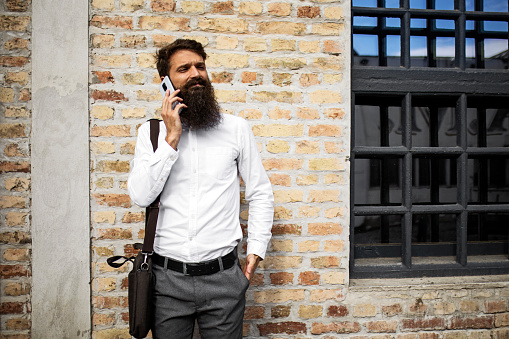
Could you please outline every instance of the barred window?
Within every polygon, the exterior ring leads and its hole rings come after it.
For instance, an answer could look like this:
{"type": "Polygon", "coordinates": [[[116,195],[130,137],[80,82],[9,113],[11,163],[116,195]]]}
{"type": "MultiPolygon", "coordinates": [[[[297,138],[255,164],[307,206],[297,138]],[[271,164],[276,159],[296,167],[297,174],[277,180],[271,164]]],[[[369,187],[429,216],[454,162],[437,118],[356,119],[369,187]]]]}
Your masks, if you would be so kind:
{"type": "Polygon", "coordinates": [[[351,247],[350,264],[352,278],[381,277],[407,277],[509,273],[509,139],[508,2],[494,0],[352,0],[352,151],[351,247]]]}

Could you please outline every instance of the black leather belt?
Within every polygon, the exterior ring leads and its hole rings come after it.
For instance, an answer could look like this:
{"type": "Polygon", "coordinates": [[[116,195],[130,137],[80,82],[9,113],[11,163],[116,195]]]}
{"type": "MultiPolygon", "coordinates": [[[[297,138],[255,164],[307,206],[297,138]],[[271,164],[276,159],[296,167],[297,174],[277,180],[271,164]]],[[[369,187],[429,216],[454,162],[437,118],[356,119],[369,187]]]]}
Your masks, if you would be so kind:
{"type": "Polygon", "coordinates": [[[228,254],[222,257],[210,261],[198,263],[186,263],[179,261],[166,257],[161,256],[156,253],[153,253],[152,258],[152,262],[157,265],[165,268],[192,276],[208,275],[216,273],[221,270],[220,262],[221,260],[224,269],[228,269],[232,267],[235,263],[236,259],[236,255],[233,251],[228,254]]]}

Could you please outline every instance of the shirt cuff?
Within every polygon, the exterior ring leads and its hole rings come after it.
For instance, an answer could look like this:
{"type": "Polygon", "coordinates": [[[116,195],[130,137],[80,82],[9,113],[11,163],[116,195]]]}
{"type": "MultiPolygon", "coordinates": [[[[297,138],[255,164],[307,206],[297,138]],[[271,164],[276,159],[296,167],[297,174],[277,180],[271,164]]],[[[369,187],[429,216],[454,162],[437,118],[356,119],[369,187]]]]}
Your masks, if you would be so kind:
{"type": "Polygon", "coordinates": [[[264,259],[266,254],[266,250],[267,246],[265,244],[265,246],[260,243],[256,241],[249,241],[248,239],[247,251],[247,255],[252,254],[258,255],[262,260],[264,259]]]}
{"type": "Polygon", "coordinates": [[[155,153],[156,155],[162,159],[168,159],[173,162],[177,160],[179,155],[179,151],[174,149],[166,142],[160,142],[160,144],[157,149],[155,153]]]}

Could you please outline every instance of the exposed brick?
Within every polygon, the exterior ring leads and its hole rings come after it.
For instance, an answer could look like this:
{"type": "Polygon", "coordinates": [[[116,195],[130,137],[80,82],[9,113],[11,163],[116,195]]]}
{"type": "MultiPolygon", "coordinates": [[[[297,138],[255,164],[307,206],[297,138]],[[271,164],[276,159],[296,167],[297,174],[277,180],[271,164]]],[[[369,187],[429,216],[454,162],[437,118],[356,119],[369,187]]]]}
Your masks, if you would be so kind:
{"type": "MultiPolygon", "coordinates": [[[[441,338],[441,335],[439,333],[429,332],[422,332],[418,334],[418,339],[437,339],[441,338]]],[[[417,336],[416,334],[413,336],[417,336]]]]}
{"type": "Polygon", "coordinates": [[[95,170],[99,172],[109,173],[113,172],[120,173],[124,173],[129,172],[129,161],[125,161],[115,160],[112,161],[107,160],[103,161],[99,161],[96,166],[95,170]]]}
{"type": "Polygon", "coordinates": [[[257,24],[257,32],[263,35],[268,34],[275,34],[296,35],[300,35],[304,34],[306,28],[305,24],[301,23],[283,22],[277,22],[271,21],[273,22],[263,22],[257,24]]]}
{"type": "Polygon", "coordinates": [[[175,5],[176,5],[175,1],[171,0],[151,0],[151,9],[156,12],[171,12],[175,10],[175,5]]]}
{"type": "Polygon", "coordinates": [[[112,28],[133,29],[133,20],[131,17],[127,17],[115,16],[109,17],[98,15],[94,15],[89,23],[93,26],[101,28],[112,28]]]}
{"type": "Polygon", "coordinates": [[[22,107],[6,107],[5,113],[5,117],[13,118],[28,117],[28,112],[29,112],[26,108],[22,107]]]}
{"type": "Polygon", "coordinates": [[[28,215],[28,213],[24,212],[8,212],[5,217],[6,221],[6,225],[10,227],[17,226],[22,226],[26,224],[26,219],[28,215]]]}
{"type": "Polygon", "coordinates": [[[355,333],[360,332],[361,328],[360,324],[356,322],[342,322],[338,323],[332,323],[328,324],[318,323],[313,323],[312,326],[311,333],[315,335],[326,333],[355,333]]]}
{"type": "Polygon", "coordinates": [[[376,306],[372,304],[360,304],[354,306],[354,314],[353,312],[354,317],[374,317],[377,313],[376,306]]]}
{"type": "Polygon", "coordinates": [[[330,19],[342,19],[344,14],[343,8],[342,7],[328,6],[324,9],[325,18],[330,19]]]}
{"type": "Polygon", "coordinates": [[[329,252],[339,252],[343,250],[344,248],[345,242],[342,240],[326,240],[324,246],[324,251],[329,252]]]}
{"type": "Polygon", "coordinates": [[[91,136],[96,137],[122,137],[131,136],[131,127],[128,125],[123,125],[119,126],[115,125],[103,126],[96,126],[98,125],[91,127],[91,136]]]}
{"type": "Polygon", "coordinates": [[[8,319],[5,323],[5,327],[7,330],[18,331],[26,330],[30,329],[30,321],[29,319],[25,317],[26,318],[14,318],[8,319]]]}
{"type": "Polygon", "coordinates": [[[274,318],[284,318],[289,316],[291,311],[291,306],[287,306],[277,305],[279,306],[272,307],[271,310],[271,317],[274,318]]]}
{"type": "Polygon", "coordinates": [[[5,15],[0,17],[0,30],[4,31],[8,31],[23,32],[27,31],[29,23],[30,23],[30,17],[28,16],[9,16],[5,15]]]}
{"type": "Polygon", "coordinates": [[[212,9],[212,13],[229,14],[233,14],[234,12],[234,6],[233,1],[224,1],[220,2],[214,2],[213,5],[212,9]]]}
{"type": "Polygon", "coordinates": [[[211,81],[214,83],[231,83],[233,79],[233,76],[234,74],[230,72],[222,71],[224,72],[211,72],[211,81]]]}
{"type": "Polygon", "coordinates": [[[509,326],[509,313],[502,313],[500,314],[496,314],[495,317],[495,327],[500,327],[509,326]]]}
{"type": "MultiPolygon", "coordinates": [[[[321,49],[319,41],[303,41],[299,43],[299,50],[304,53],[319,53],[321,49]]],[[[327,62],[320,62],[324,64],[327,62]]],[[[334,67],[331,67],[331,69],[334,69],[334,67]]]]}
{"type": "Polygon", "coordinates": [[[9,67],[21,67],[25,65],[29,62],[29,59],[25,57],[17,56],[0,56],[0,66],[9,67]]]}
{"type": "Polygon", "coordinates": [[[273,52],[282,51],[295,51],[296,49],[296,40],[290,39],[292,40],[284,39],[272,39],[271,42],[271,49],[273,52]]]}
{"type": "Polygon", "coordinates": [[[327,312],[327,316],[332,317],[344,317],[348,315],[349,313],[347,307],[343,305],[331,305],[333,306],[329,306],[327,312]]]}
{"type": "Polygon", "coordinates": [[[339,265],[339,260],[337,257],[333,256],[323,256],[321,257],[315,257],[311,258],[311,266],[315,268],[325,268],[338,267],[339,265]]]}
{"type": "Polygon", "coordinates": [[[16,231],[12,232],[4,232],[0,233],[0,243],[7,244],[26,244],[31,242],[31,238],[28,233],[21,231],[16,231]]]}
{"type": "Polygon", "coordinates": [[[8,11],[15,12],[26,12],[28,9],[30,5],[30,0],[5,0],[5,5],[8,11]]]}
{"type": "Polygon", "coordinates": [[[275,235],[289,235],[291,234],[296,235],[300,235],[302,232],[302,228],[300,225],[294,224],[274,224],[272,230],[272,234],[275,235]]]}
{"type": "Polygon", "coordinates": [[[124,308],[128,306],[128,301],[127,297],[111,297],[101,296],[97,296],[92,298],[92,305],[100,309],[109,309],[120,308],[118,307],[124,308]]]}
{"type": "Polygon", "coordinates": [[[257,325],[261,336],[265,336],[273,334],[286,334],[290,335],[293,334],[301,334],[306,333],[307,329],[306,324],[301,322],[279,322],[277,323],[269,323],[261,324],[257,325]]]}
{"type": "Polygon", "coordinates": [[[474,318],[464,318],[456,317],[451,319],[449,327],[451,329],[488,329],[494,327],[494,316],[479,316],[474,318]]]}
{"type": "Polygon", "coordinates": [[[4,46],[7,50],[11,51],[16,50],[26,50],[28,46],[28,41],[27,39],[19,38],[15,38],[5,42],[4,46]]]}
{"type": "Polygon", "coordinates": [[[495,339],[505,339],[509,338],[509,329],[497,329],[492,332],[492,338],[495,339]]]}
{"type": "Polygon", "coordinates": [[[19,123],[15,124],[3,123],[1,124],[0,125],[0,137],[3,138],[18,138],[25,137],[27,136],[25,131],[26,129],[26,125],[24,124],[19,123]]]}
{"type": "Polygon", "coordinates": [[[309,19],[320,17],[320,9],[319,7],[307,6],[303,6],[298,8],[297,16],[300,18],[311,18],[309,19]]]}
{"type": "Polygon", "coordinates": [[[30,275],[30,274],[26,267],[22,265],[0,265],[0,277],[3,279],[7,279],[15,277],[26,277],[30,275]]]}
{"type": "Polygon", "coordinates": [[[107,229],[99,229],[98,232],[97,238],[100,239],[132,239],[132,230],[130,229],[113,228],[109,228],[107,229]]]}
{"type": "Polygon", "coordinates": [[[277,289],[279,290],[274,290],[254,291],[254,299],[256,303],[264,304],[269,302],[274,303],[279,303],[291,301],[300,301],[304,300],[305,295],[304,290],[300,289],[295,289],[283,290],[277,289]]]}
{"type": "Polygon", "coordinates": [[[404,329],[413,331],[426,330],[442,330],[446,328],[446,324],[445,319],[441,318],[429,318],[425,319],[402,319],[400,323],[401,328],[404,329]]]}
{"type": "Polygon", "coordinates": [[[340,35],[340,34],[344,29],[344,24],[340,23],[318,23],[312,25],[312,34],[322,35],[323,36],[327,35],[334,36],[340,35]]]}
{"type": "Polygon", "coordinates": [[[263,319],[265,314],[265,308],[261,306],[249,306],[245,308],[244,319],[248,320],[255,319],[263,319]]]}
{"type": "Polygon", "coordinates": [[[217,18],[204,18],[200,19],[198,23],[198,27],[202,30],[207,31],[211,31],[221,33],[248,33],[248,24],[246,20],[240,19],[221,18],[217,18]]]}
{"type": "Polygon", "coordinates": [[[4,209],[7,208],[25,208],[26,206],[26,201],[27,201],[26,197],[20,196],[1,196],[0,199],[0,208],[4,209]]]}
{"type": "Polygon", "coordinates": [[[24,313],[25,306],[24,303],[20,302],[2,302],[0,305],[0,314],[6,315],[7,314],[20,314],[24,313]]]}
{"type": "Polygon", "coordinates": [[[144,7],[143,6],[144,0],[121,0],[120,3],[120,10],[123,11],[135,11],[140,9],[144,7]]]}
{"type": "Polygon", "coordinates": [[[296,256],[272,256],[265,258],[261,263],[260,261],[259,267],[265,269],[280,269],[280,270],[292,268],[299,268],[302,263],[302,257],[296,256]]]}
{"type": "Polygon", "coordinates": [[[276,16],[287,16],[291,15],[292,5],[288,3],[269,3],[267,6],[267,10],[269,14],[276,16]]]}
{"type": "Polygon", "coordinates": [[[291,179],[290,175],[284,174],[280,174],[272,173],[269,178],[272,184],[278,186],[282,186],[289,187],[291,184],[291,179]]]}
{"type": "Polygon", "coordinates": [[[395,333],[397,329],[397,326],[398,322],[396,321],[374,321],[370,322],[367,322],[365,325],[368,332],[381,333],[395,333]]]}
{"type": "Polygon", "coordinates": [[[320,305],[302,305],[299,307],[299,311],[298,313],[299,317],[305,319],[309,319],[318,318],[322,316],[323,311],[323,307],[320,305]]]}
{"type": "Polygon", "coordinates": [[[25,248],[7,248],[4,252],[3,254],[3,258],[7,261],[27,261],[30,259],[29,250],[25,248]]]}
{"type": "Polygon", "coordinates": [[[337,137],[341,136],[341,127],[333,125],[318,125],[314,126],[310,126],[309,129],[309,135],[312,136],[317,137],[321,136],[330,137],[337,137]]]}
{"type": "Polygon", "coordinates": [[[256,15],[260,14],[263,10],[263,6],[261,3],[257,2],[244,1],[239,4],[239,9],[238,9],[240,14],[249,15],[256,15]]]}
{"type": "Polygon", "coordinates": [[[341,290],[314,290],[310,291],[310,301],[313,302],[322,302],[328,300],[339,301],[344,299],[344,296],[341,290]]]}
{"type": "Polygon", "coordinates": [[[489,300],[484,302],[484,306],[486,314],[487,313],[498,313],[505,312],[507,308],[506,307],[506,302],[503,300],[489,300]]]}
{"type": "Polygon", "coordinates": [[[402,312],[402,308],[401,304],[394,304],[392,305],[382,306],[382,313],[386,316],[390,317],[401,314],[402,312]]]}
{"type": "Polygon", "coordinates": [[[109,101],[113,101],[118,103],[122,101],[128,101],[128,100],[123,93],[117,92],[113,90],[94,90],[91,95],[92,99],[97,100],[109,101]]]}
{"type": "Polygon", "coordinates": [[[1,161],[0,164],[0,173],[12,172],[29,173],[31,169],[29,163],[27,162],[15,162],[1,161]]]}
{"type": "Polygon", "coordinates": [[[343,230],[343,228],[340,224],[336,223],[328,222],[330,223],[312,223],[308,225],[308,234],[319,235],[341,234],[342,234],[343,230]]]}
{"type": "Polygon", "coordinates": [[[305,272],[301,272],[299,275],[299,284],[304,285],[318,285],[320,281],[320,275],[318,272],[306,271],[305,272]]]}
{"type": "Polygon", "coordinates": [[[20,282],[16,282],[12,283],[7,283],[4,289],[4,292],[6,296],[13,296],[15,297],[29,294],[30,292],[30,288],[27,284],[20,282]]]}
{"type": "Polygon", "coordinates": [[[454,303],[447,303],[441,302],[443,303],[438,303],[434,305],[435,316],[436,315],[442,315],[453,314],[456,310],[454,303]]]}
{"type": "Polygon", "coordinates": [[[94,199],[101,205],[114,206],[123,207],[127,208],[131,206],[131,202],[128,194],[93,194],[94,199]]]}
{"type": "Polygon", "coordinates": [[[114,314],[110,314],[94,313],[92,317],[92,323],[94,326],[105,325],[113,325],[115,320],[115,316],[114,314]]]}

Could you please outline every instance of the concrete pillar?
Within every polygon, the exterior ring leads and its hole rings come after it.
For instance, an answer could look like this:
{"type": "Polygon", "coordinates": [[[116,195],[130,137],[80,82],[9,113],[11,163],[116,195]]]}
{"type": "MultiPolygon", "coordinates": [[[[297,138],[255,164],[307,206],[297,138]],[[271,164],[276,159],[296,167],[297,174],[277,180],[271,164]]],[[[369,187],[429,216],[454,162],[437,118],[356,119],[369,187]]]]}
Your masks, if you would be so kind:
{"type": "Polygon", "coordinates": [[[91,332],[89,189],[89,135],[88,100],[88,26],[89,0],[32,0],[32,101],[33,107],[31,145],[32,201],[32,338],[90,338],[91,332]]]}

